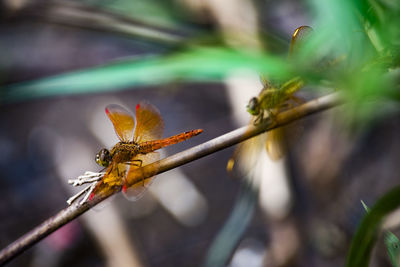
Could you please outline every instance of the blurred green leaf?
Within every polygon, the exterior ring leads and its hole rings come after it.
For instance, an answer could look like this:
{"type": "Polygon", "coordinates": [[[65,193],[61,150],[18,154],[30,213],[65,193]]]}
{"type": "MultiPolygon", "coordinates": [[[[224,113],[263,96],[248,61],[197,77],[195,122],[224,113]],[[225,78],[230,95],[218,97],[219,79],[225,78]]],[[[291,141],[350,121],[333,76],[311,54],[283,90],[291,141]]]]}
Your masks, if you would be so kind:
{"type": "Polygon", "coordinates": [[[346,119],[354,129],[369,125],[370,120],[388,111],[379,107],[388,100],[389,95],[394,96],[392,88],[396,88],[398,81],[389,78],[389,71],[399,66],[398,60],[400,37],[400,11],[399,4],[389,0],[358,0],[354,1],[338,0],[330,0],[326,1],[310,0],[310,5],[315,16],[315,33],[309,49],[309,59],[317,63],[321,58],[332,62],[336,61],[331,68],[322,71],[311,77],[309,69],[304,76],[312,79],[313,83],[318,86],[324,81],[328,81],[329,85],[344,92],[350,105],[346,105],[346,119]]]}
{"type": "Polygon", "coordinates": [[[392,232],[388,231],[385,233],[384,242],[387,248],[390,261],[393,267],[399,267],[400,265],[400,241],[392,232]]]}
{"type": "Polygon", "coordinates": [[[398,26],[400,22],[400,1],[394,0],[358,0],[359,5],[365,6],[367,11],[363,11],[364,24],[366,31],[370,38],[372,43],[378,48],[378,51],[385,53],[391,53],[399,48],[400,42],[400,31],[398,26]]]}
{"type": "Polygon", "coordinates": [[[371,208],[370,212],[365,215],[360,224],[352,240],[349,252],[347,258],[347,266],[350,267],[358,266],[359,267],[367,267],[369,262],[372,249],[375,243],[376,239],[378,235],[379,227],[384,217],[389,213],[395,209],[400,206],[400,186],[394,188],[379,199],[375,205],[371,208]]]}
{"type": "Polygon", "coordinates": [[[367,206],[363,200],[361,200],[362,205],[365,210],[367,213],[370,212],[370,208],[367,206]]]}
{"type": "Polygon", "coordinates": [[[255,185],[249,177],[246,177],[242,183],[241,190],[232,210],[222,229],[219,232],[213,241],[207,253],[207,256],[203,264],[204,267],[212,267],[227,266],[228,262],[238,245],[252,219],[255,209],[258,197],[259,185],[255,185]]]}
{"type": "Polygon", "coordinates": [[[97,92],[124,89],[139,85],[143,86],[161,84],[177,80],[192,80],[213,81],[221,79],[233,71],[244,70],[253,70],[260,73],[267,73],[273,76],[282,77],[290,77],[292,67],[284,60],[278,57],[247,51],[240,51],[222,47],[211,47],[207,48],[194,48],[167,56],[149,57],[118,62],[108,65],[55,76],[29,82],[18,83],[1,88],[2,94],[2,101],[17,101],[40,97],[70,94],[97,92]]]}
{"type": "MultiPolygon", "coordinates": [[[[399,267],[400,265],[400,240],[393,233],[389,231],[385,231],[384,240],[385,245],[387,249],[388,255],[390,259],[391,263],[393,267],[399,267]]],[[[367,213],[370,212],[370,208],[361,200],[361,202],[363,206],[367,213]]]]}

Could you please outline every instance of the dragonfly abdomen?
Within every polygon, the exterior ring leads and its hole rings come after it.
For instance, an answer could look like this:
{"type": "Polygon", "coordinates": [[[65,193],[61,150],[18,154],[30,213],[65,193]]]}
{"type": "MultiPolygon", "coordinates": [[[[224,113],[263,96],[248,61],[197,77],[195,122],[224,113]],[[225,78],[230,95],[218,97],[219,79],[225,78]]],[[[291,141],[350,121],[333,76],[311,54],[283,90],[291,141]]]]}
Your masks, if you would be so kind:
{"type": "Polygon", "coordinates": [[[304,81],[299,77],[296,77],[292,79],[283,84],[281,88],[282,93],[287,96],[293,95],[293,94],[301,89],[304,85],[304,81]]]}
{"type": "Polygon", "coordinates": [[[184,141],[201,133],[204,130],[198,129],[196,130],[192,130],[166,138],[159,140],[150,141],[144,142],[139,144],[139,153],[141,153],[145,154],[162,148],[171,145],[184,141]]]}

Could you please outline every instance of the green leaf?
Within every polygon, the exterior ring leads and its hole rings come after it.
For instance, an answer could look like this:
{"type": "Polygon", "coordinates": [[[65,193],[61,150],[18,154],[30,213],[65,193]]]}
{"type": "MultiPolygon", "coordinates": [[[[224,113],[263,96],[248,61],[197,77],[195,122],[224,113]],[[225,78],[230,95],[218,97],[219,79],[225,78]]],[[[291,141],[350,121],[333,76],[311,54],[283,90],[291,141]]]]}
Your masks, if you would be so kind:
{"type": "MultiPolygon", "coordinates": [[[[397,237],[396,235],[389,231],[385,231],[384,241],[391,263],[393,267],[399,267],[400,265],[400,241],[397,237]]],[[[363,200],[361,200],[361,202],[363,206],[367,213],[370,212],[370,208],[365,204],[363,200]]]]}
{"type": "Polygon", "coordinates": [[[378,233],[379,227],[381,223],[383,218],[389,213],[395,209],[400,206],[400,186],[394,188],[378,200],[374,206],[365,216],[362,220],[352,240],[349,252],[347,258],[347,266],[350,267],[356,266],[359,267],[367,267],[370,259],[371,252],[376,240],[378,233]]]}
{"type": "Polygon", "coordinates": [[[400,265],[400,241],[392,232],[388,231],[385,233],[384,242],[387,248],[388,253],[391,263],[393,266],[394,267],[399,267],[400,265]]]}
{"type": "Polygon", "coordinates": [[[131,88],[139,85],[143,86],[161,84],[177,80],[192,80],[212,81],[219,80],[234,71],[245,70],[250,70],[278,77],[289,77],[291,72],[292,68],[285,60],[278,57],[249,51],[240,51],[222,47],[208,47],[206,48],[192,48],[188,50],[165,56],[156,56],[138,59],[133,59],[122,61],[107,65],[79,71],[68,73],[33,81],[14,84],[1,88],[3,102],[27,100],[34,98],[69,94],[90,93],[131,88]]]}
{"type": "Polygon", "coordinates": [[[370,208],[367,206],[363,200],[361,200],[361,202],[363,206],[363,207],[367,213],[370,212],[370,208]]]}
{"type": "Polygon", "coordinates": [[[252,181],[247,177],[243,180],[242,189],[226,222],[213,241],[209,249],[205,260],[202,266],[205,267],[210,267],[227,266],[228,262],[238,245],[249,224],[250,223],[254,213],[258,197],[258,185],[254,186],[250,181],[252,181]]]}

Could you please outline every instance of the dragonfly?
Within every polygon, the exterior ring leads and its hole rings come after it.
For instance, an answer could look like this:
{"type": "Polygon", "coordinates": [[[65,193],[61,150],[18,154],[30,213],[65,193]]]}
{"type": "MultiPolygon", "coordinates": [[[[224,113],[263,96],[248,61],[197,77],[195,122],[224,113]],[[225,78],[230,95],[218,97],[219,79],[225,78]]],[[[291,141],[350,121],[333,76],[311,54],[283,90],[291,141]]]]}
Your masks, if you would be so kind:
{"type": "MultiPolygon", "coordinates": [[[[253,116],[257,116],[254,122],[256,124],[263,121],[265,115],[273,116],[274,114],[287,106],[289,100],[301,101],[293,95],[304,86],[304,83],[300,77],[296,77],[286,82],[279,86],[276,86],[263,77],[262,78],[263,88],[258,96],[250,99],[248,104],[246,107],[248,112],[253,116]]],[[[293,33],[290,45],[289,54],[289,59],[298,51],[300,47],[308,37],[312,31],[312,28],[308,26],[300,26],[293,33]]]]}
{"type": "MultiPolygon", "coordinates": [[[[151,104],[145,101],[141,101],[136,107],[136,120],[128,110],[119,105],[115,104],[108,105],[105,109],[106,114],[112,123],[119,142],[110,149],[103,148],[96,154],[95,159],[96,163],[105,168],[103,172],[97,173],[89,172],[75,180],[71,180],[68,182],[76,186],[85,183],[96,182],[86,189],[81,194],[87,193],[83,200],[91,200],[96,196],[103,195],[122,187],[122,191],[128,199],[133,200],[140,198],[154,179],[154,177],[144,179],[142,181],[131,186],[126,186],[126,181],[138,168],[157,161],[161,158],[157,150],[187,140],[202,133],[202,129],[193,130],[185,132],[166,138],[162,138],[164,130],[164,122],[157,108],[151,104]]],[[[79,197],[78,194],[67,201],[69,204],[79,197]]]]}
{"type": "MultiPolygon", "coordinates": [[[[304,81],[299,77],[293,78],[279,85],[271,82],[261,75],[263,87],[259,95],[250,99],[246,107],[248,113],[253,116],[252,123],[256,125],[268,118],[273,121],[276,115],[280,112],[292,106],[304,102],[293,94],[297,93],[304,85],[304,81]]],[[[249,162],[256,160],[251,160],[252,156],[261,146],[265,146],[267,153],[272,160],[277,160],[283,157],[285,149],[283,139],[284,134],[283,129],[277,128],[255,138],[253,138],[243,143],[235,150],[234,155],[228,160],[227,167],[228,172],[232,171],[236,162],[239,161],[241,166],[246,169],[247,164],[253,165],[249,162]]],[[[299,26],[294,32],[291,39],[288,57],[289,61],[307,39],[313,30],[308,26],[299,26]]]]}
{"type": "MultiPolygon", "coordinates": [[[[304,86],[304,81],[299,77],[295,77],[286,82],[277,86],[262,77],[263,84],[263,88],[257,97],[254,97],[250,99],[246,107],[248,112],[255,117],[252,123],[257,124],[263,122],[265,118],[269,118],[274,121],[276,114],[295,105],[303,102],[303,100],[293,95],[297,92],[304,86]]],[[[267,152],[271,159],[276,160],[280,159],[284,155],[283,138],[283,129],[277,128],[267,133],[266,142],[265,144],[267,152]]],[[[307,26],[299,26],[294,32],[291,39],[289,54],[289,60],[292,58],[293,54],[297,52],[313,31],[311,27],[307,26]]]]}

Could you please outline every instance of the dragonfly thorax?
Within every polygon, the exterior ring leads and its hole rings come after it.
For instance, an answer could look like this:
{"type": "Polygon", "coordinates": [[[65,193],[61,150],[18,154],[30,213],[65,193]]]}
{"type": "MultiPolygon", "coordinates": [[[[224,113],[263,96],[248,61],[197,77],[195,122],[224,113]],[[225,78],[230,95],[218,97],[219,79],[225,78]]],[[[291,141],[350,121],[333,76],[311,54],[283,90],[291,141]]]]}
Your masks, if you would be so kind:
{"type": "Polygon", "coordinates": [[[121,163],[129,161],[135,156],[140,153],[140,145],[134,142],[119,142],[109,151],[109,150],[104,148],[99,151],[96,155],[96,163],[103,167],[108,167],[111,163],[113,161],[117,163],[121,163]]]}
{"type": "Polygon", "coordinates": [[[130,161],[135,156],[140,153],[140,145],[137,143],[132,141],[130,142],[120,142],[115,145],[110,152],[112,158],[114,162],[121,163],[130,161]]]}

